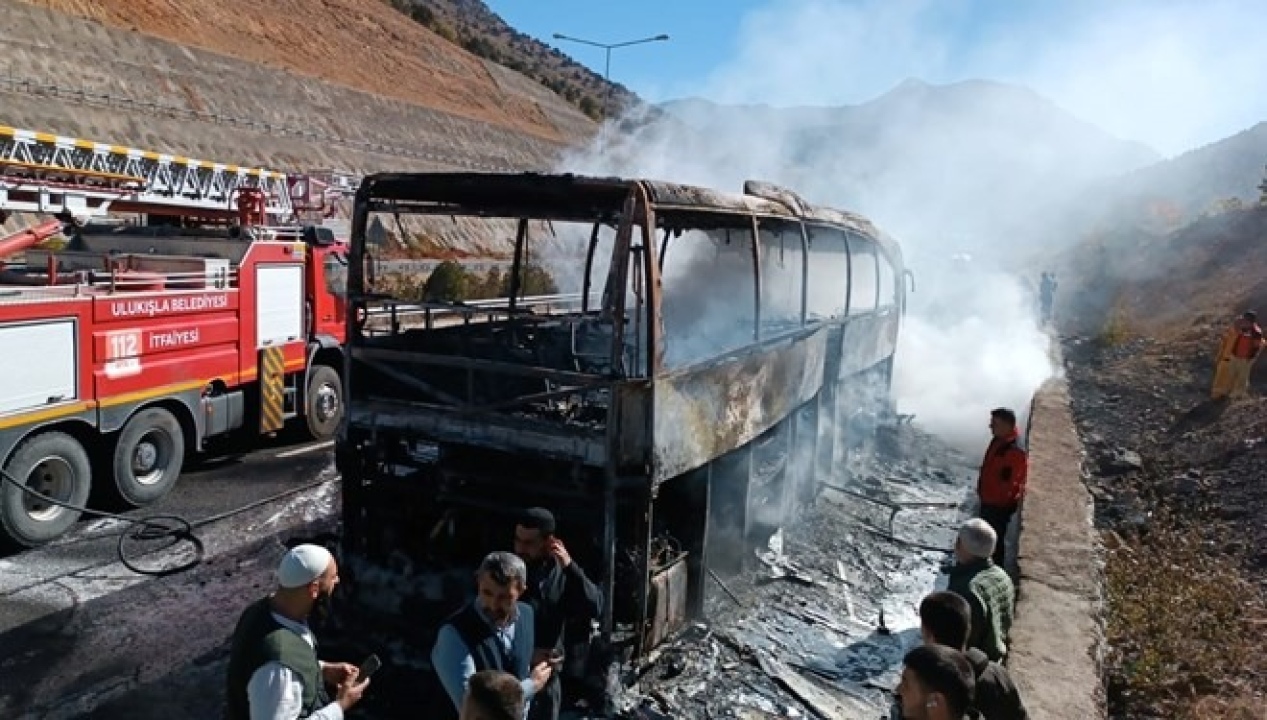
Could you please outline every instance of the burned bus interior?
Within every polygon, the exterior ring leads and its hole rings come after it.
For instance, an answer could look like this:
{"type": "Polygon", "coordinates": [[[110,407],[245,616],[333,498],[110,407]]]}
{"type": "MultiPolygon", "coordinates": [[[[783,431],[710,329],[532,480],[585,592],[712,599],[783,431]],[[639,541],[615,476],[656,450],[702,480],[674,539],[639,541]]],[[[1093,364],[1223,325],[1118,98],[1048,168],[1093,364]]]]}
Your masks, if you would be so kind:
{"type": "Polygon", "coordinates": [[[343,482],[344,597],[424,659],[438,624],[474,592],[472,570],[488,551],[510,549],[515,515],[531,505],[551,508],[571,555],[604,593],[603,613],[596,623],[590,673],[638,663],[718,598],[717,579],[742,573],[753,551],[815,499],[817,483],[835,473],[861,419],[887,412],[892,359],[907,289],[900,248],[861,216],[811,205],[787,189],[751,181],[735,194],[657,181],[532,174],[427,173],[370,175],[357,193],[348,270],[347,415],[335,451],[343,482]],[[370,230],[376,222],[405,234],[417,219],[497,236],[508,247],[509,269],[498,298],[443,301],[384,285],[370,230]],[[559,291],[538,297],[524,290],[534,265],[556,277],[559,291]]]}

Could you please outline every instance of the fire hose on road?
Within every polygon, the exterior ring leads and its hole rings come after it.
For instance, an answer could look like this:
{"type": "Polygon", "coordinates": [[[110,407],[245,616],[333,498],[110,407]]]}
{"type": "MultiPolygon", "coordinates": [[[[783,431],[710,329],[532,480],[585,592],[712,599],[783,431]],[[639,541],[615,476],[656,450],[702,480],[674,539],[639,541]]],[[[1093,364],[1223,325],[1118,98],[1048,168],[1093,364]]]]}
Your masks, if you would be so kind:
{"type": "MultiPolygon", "coordinates": [[[[205,560],[205,549],[203,541],[195,532],[197,528],[244,513],[253,509],[310,490],[329,481],[324,479],[308,483],[196,521],[191,521],[182,516],[174,514],[158,514],[136,517],[96,510],[51,498],[19,482],[5,471],[0,470],[0,480],[11,484],[43,501],[90,516],[116,520],[127,523],[119,532],[115,552],[117,561],[130,571],[142,575],[157,577],[165,577],[191,571],[205,560]],[[135,565],[126,549],[127,543],[151,543],[169,538],[169,543],[140,552],[138,557],[154,554],[174,547],[181,543],[186,543],[192,548],[193,558],[178,565],[161,568],[146,568],[135,565]]],[[[77,568],[74,572],[110,564],[106,561],[86,568],[77,568]]],[[[42,583],[56,578],[41,578],[42,583]]],[[[26,588],[20,587],[10,592],[17,592],[26,588]]]]}

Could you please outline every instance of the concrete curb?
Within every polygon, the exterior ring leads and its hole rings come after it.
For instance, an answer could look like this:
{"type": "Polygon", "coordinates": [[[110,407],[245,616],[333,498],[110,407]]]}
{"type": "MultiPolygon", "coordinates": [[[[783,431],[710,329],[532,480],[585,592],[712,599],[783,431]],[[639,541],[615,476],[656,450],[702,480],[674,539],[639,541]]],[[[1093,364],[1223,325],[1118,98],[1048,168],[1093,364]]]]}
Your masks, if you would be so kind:
{"type": "Polygon", "coordinates": [[[1019,688],[1032,720],[1089,720],[1106,718],[1102,668],[1104,629],[1103,553],[1093,523],[1093,500],[1082,479],[1083,448],[1073,420],[1067,383],[1062,376],[1046,381],[1033,398],[1029,424],[1030,467],[1026,503],[1020,514],[1019,577],[1016,617],[1010,633],[1009,671],[1019,688]]]}

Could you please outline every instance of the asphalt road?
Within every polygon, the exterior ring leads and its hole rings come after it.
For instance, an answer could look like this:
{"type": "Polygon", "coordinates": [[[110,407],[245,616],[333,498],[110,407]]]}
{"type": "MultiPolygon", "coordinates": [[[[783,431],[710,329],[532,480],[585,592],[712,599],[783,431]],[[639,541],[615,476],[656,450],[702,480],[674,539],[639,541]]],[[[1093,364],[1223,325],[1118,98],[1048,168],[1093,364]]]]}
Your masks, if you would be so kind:
{"type": "MultiPolygon", "coordinates": [[[[74,717],[217,648],[243,604],[268,583],[272,567],[290,536],[309,536],[333,528],[338,489],[329,443],[303,443],[281,438],[257,444],[254,449],[210,456],[186,468],[175,491],[158,505],[124,514],[131,517],[171,514],[189,519],[205,549],[203,562],[190,570],[162,577],[134,573],[118,562],[116,543],[129,524],[116,519],[86,519],[65,537],[45,547],[0,557],[0,713],[5,717],[74,717]]],[[[127,545],[127,555],[137,565],[153,571],[183,565],[193,558],[192,545],[166,542],[127,545]]]]}

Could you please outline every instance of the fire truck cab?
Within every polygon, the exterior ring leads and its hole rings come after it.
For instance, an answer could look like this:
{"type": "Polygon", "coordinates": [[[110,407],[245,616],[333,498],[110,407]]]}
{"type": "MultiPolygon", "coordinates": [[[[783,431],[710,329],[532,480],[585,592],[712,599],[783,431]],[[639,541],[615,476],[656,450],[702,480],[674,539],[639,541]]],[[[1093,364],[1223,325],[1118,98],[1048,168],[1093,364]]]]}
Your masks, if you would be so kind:
{"type": "MultiPolygon", "coordinates": [[[[342,417],[346,247],[327,226],[298,223],[281,174],[154,155],[154,166],[202,172],[185,195],[160,191],[147,167],[94,169],[53,154],[14,159],[14,136],[0,128],[0,221],[10,212],[60,217],[0,241],[2,254],[24,253],[24,263],[0,269],[0,419],[0,542],[25,548],[46,543],[65,533],[82,513],[46,498],[81,507],[100,498],[140,508],[158,501],[173,489],[187,456],[203,450],[208,439],[236,432],[273,434],[294,418],[316,439],[332,438],[342,417]],[[60,227],[67,239],[61,248],[36,248],[60,227]],[[106,218],[105,208],[128,217],[106,218]],[[216,180],[226,181],[221,189],[209,193],[216,180]]],[[[30,133],[27,151],[39,150],[39,137],[30,133]]],[[[99,155],[128,155],[115,145],[99,155]]]]}

